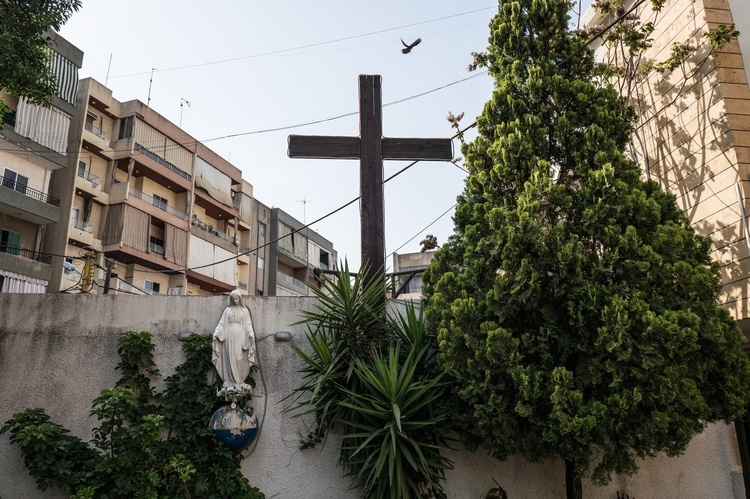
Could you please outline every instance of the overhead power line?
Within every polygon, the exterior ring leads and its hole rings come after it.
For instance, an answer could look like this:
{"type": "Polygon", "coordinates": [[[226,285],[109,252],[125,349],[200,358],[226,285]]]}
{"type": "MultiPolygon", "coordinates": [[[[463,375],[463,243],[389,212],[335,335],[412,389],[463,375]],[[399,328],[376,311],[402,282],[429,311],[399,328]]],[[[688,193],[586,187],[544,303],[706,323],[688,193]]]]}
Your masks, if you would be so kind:
{"type": "MultiPolygon", "coordinates": [[[[175,71],[226,63],[286,53],[309,48],[316,47],[375,35],[444,20],[458,17],[497,8],[496,6],[493,6],[427,20],[360,34],[335,39],[260,53],[193,64],[154,70],[157,73],[175,71]]],[[[118,78],[151,74],[151,70],[146,71],[112,76],[109,78],[118,78]]]]}

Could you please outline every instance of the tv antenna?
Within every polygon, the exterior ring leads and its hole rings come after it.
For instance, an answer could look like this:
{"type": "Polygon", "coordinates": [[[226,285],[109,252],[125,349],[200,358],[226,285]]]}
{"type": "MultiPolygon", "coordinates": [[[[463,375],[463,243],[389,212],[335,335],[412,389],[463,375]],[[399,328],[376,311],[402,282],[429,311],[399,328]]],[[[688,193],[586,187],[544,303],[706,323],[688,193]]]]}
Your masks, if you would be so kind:
{"type": "Polygon", "coordinates": [[[150,106],[151,95],[151,91],[153,79],[153,77],[154,71],[158,68],[152,68],[150,77],[148,94],[147,101],[147,106],[150,106]]]}
{"type": "Polygon", "coordinates": [[[303,197],[303,198],[304,199],[295,201],[298,202],[303,203],[303,225],[306,225],[306,204],[311,203],[312,203],[312,200],[309,200],[303,197]]]}

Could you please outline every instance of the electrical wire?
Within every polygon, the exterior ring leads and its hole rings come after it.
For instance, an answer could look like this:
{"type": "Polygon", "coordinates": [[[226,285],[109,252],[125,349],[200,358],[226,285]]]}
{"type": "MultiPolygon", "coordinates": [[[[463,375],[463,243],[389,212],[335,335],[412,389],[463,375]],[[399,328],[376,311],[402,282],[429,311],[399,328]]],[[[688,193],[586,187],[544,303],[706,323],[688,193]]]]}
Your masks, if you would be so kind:
{"type": "MultiPolygon", "coordinates": [[[[296,233],[300,232],[339,212],[359,200],[360,196],[357,197],[330,212],[311,222],[303,225],[299,228],[295,229],[288,233],[273,240],[251,249],[245,251],[224,259],[203,265],[188,268],[165,270],[143,270],[142,273],[162,273],[185,272],[209,267],[234,260],[240,257],[262,249],[296,233]]],[[[383,185],[420,162],[420,160],[415,160],[394,174],[383,180],[383,185]]],[[[475,123],[459,131],[450,138],[451,140],[459,137],[467,130],[473,127],[475,123]]],[[[445,215],[443,214],[438,219],[445,215]]]]}
{"type": "Polygon", "coordinates": [[[423,228],[412,237],[396,249],[389,253],[387,258],[393,255],[402,248],[415,239],[446,215],[456,208],[457,204],[456,203],[446,210],[435,219],[423,228]]]}
{"type": "Polygon", "coordinates": [[[341,42],[370,36],[398,30],[462,16],[497,8],[496,6],[492,6],[442,17],[375,31],[336,39],[293,47],[244,56],[211,61],[163,69],[156,69],[140,72],[111,76],[109,78],[120,78],[134,76],[139,76],[154,73],[168,72],[220,64],[284,53],[341,42]]]}
{"type": "MultiPolygon", "coordinates": [[[[163,141],[157,143],[158,139],[154,139],[154,144],[146,143],[140,145],[148,149],[159,147],[159,151],[166,152],[176,150],[181,147],[186,148],[199,144],[243,136],[263,134],[306,127],[313,125],[337,120],[356,115],[360,112],[354,111],[333,116],[290,125],[255,130],[224,135],[200,140],[196,139],[181,142],[173,141],[174,143],[167,146],[160,145],[163,141]]],[[[482,71],[474,75],[451,82],[429,90],[390,102],[383,104],[383,107],[389,107],[413,100],[470,80],[487,73],[489,71],[482,71]]],[[[48,155],[52,157],[60,156],[60,153],[53,151],[44,151],[35,153],[41,156],[48,155]]],[[[112,152],[119,153],[124,153],[132,151],[132,148],[114,148],[112,152]]],[[[17,148],[6,148],[0,147],[0,151],[7,152],[16,152],[17,148]]],[[[78,150],[74,150],[65,152],[70,155],[76,153],[80,154],[78,150]]],[[[476,124],[470,125],[467,129],[476,124]]]]}

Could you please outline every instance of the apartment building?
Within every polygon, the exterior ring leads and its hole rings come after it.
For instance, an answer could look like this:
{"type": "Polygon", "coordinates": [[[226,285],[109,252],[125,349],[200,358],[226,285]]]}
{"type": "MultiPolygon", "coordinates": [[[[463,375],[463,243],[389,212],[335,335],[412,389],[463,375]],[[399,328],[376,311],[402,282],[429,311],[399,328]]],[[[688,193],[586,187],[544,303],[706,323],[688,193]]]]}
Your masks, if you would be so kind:
{"type": "Polygon", "coordinates": [[[112,91],[92,78],[80,80],[77,96],[77,110],[70,129],[71,152],[67,159],[67,167],[53,173],[51,193],[60,200],[60,210],[67,219],[50,228],[45,249],[52,257],[51,289],[103,293],[117,293],[195,295],[224,293],[248,284],[250,257],[241,252],[242,247],[251,245],[253,198],[252,186],[241,179],[241,171],[139,100],[120,102],[113,98],[112,91]]]}
{"type": "Polygon", "coordinates": [[[255,199],[253,206],[253,219],[255,222],[253,226],[251,242],[250,247],[246,250],[242,250],[248,254],[249,260],[248,270],[249,272],[247,293],[259,296],[273,296],[269,291],[269,279],[271,260],[271,240],[270,233],[272,208],[255,199]]]}
{"type": "Polygon", "coordinates": [[[56,173],[66,169],[70,158],[69,139],[70,125],[76,113],[78,73],[82,63],[83,53],[56,33],[49,32],[52,54],[51,67],[57,79],[57,91],[50,108],[29,104],[23,96],[12,96],[0,91],[0,97],[14,112],[4,116],[0,136],[0,292],[31,293],[45,293],[53,274],[52,257],[43,253],[45,242],[50,238],[50,228],[59,224],[67,215],[62,206],[60,197],[53,193],[52,180],[56,173]]]}
{"type": "Polygon", "coordinates": [[[403,254],[393,253],[393,273],[394,283],[391,296],[395,299],[418,302],[422,300],[422,278],[424,271],[431,261],[434,255],[434,251],[422,251],[424,252],[405,253],[403,254]]]}
{"type": "MultiPolygon", "coordinates": [[[[649,2],[643,3],[636,11],[643,23],[653,22],[652,44],[639,64],[668,60],[675,44],[686,44],[689,56],[675,68],[650,72],[648,78],[635,79],[628,95],[638,114],[632,149],[633,155],[644,168],[644,174],[674,194],[696,231],[713,239],[712,257],[721,264],[722,285],[721,302],[739,322],[746,334],[750,336],[750,240],[747,216],[750,212],[750,89],[748,82],[750,67],[750,3],[740,0],[667,0],[660,12],[654,12],[649,2]],[[741,35],[723,48],[714,51],[705,36],[709,30],[734,22],[741,35]]],[[[585,26],[605,25],[613,21],[614,17],[602,17],[591,8],[582,20],[585,26]]],[[[604,60],[614,55],[598,40],[595,44],[598,57],[604,60]]],[[[633,2],[626,2],[623,7],[630,8],[633,2]]]]}
{"type": "Polygon", "coordinates": [[[317,275],[319,271],[336,270],[337,254],[332,243],[313,230],[305,227],[303,223],[295,219],[279,208],[272,208],[270,221],[269,260],[263,266],[267,266],[268,296],[304,296],[312,294],[308,286],[320,287],[317,275]]]}

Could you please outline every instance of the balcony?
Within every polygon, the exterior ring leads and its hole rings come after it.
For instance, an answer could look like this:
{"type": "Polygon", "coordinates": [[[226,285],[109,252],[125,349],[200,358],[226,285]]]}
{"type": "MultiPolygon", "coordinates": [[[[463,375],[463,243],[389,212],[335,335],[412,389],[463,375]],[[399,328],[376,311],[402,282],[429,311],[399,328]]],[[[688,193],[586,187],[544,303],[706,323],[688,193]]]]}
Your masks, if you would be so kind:
{"type": "Polygon", "coordinates": [[[35,190],[8,178],[0,177],[0,184],[4,187],[11,189],[30,197],[59,208],[60,206],[60,200],[40,191],[35,190]]]}
{"type": "Polygon", "coordinates": [[[47,281],[50,279],[51,267],[51,255],[40,253],[19,247],[6,244],[0,244],[0,268],[20,274],[47,281]]]}
{"type": "Polygon", "coordinates": [[[92,233],[93,229],[92,225],[87,222],[75,218],[71,218],[71,226],[72,226],[80,230],[88,233],[92,233]]]}
{"type": "Polygon", "coordinates": [[[130,195],[142,200],[151,205],[179,218],[184,221],[188,220],[187,214],[179,211],[162,201],[162,198],[156,198],[153,196],[146,194],[139,190],[134,188],[130,188],[130,195]]]}
{"type": "Polygon", "coordinates": [[[307,295],[307,287],[306,283],[292,276],[277,271],[277,285],[279,285],[302,294],[303,295],[307,295]]]}
{"type": "Polygon", "coordinates": [[[8,178],[0,177],[0,213],[7,213],[19,219],[39,225],[44,225],[60,222],[60,200],[8,178]]]}
{"type": "Polygon", "coordinates": [[[76,186],[77,190],[81,191],[83,197],[87,197],[91,198],[95,197],[99,198],[104,195],[106,198],[106,193],[102,193],[102,188],[99,177],[87,171],[83,168],[79,167],[77,171],[76,186]]]}
{"type": "Polygon", "coordinates": [[[107,159],[114,159],[114,152],[111,147],[110,142],[104,131],[97,127],[91,122],[87,121],[84,126],[84,131],[82,137],[83,141],[85,141],[84,148],[93,152],[107,159]]]}
{"type": "Polygon", "coordinates": [[[149,248],[150,248],[150,252],[158,254],[163,255],[165,254],[165,250],[164,246],[153,242],[151,242],[149,248]]]}
{"type": "Polygon", "coordinates": [[[95,238],[92,225],[86,221],[71,217],[70,224],[71,228],[68,232],[68,238],[78,242],[82,246],[90,247],[96,250],[101,250],[101,241],[95,238]]]}
{"type": "Polygon", "coordinates": [[[0,252],[16,255],[27,259],[47,264],[51,264],[52,257],[51,256],[15,246],[8,245],[4,243],[0,243],[0,252]]]}
{"type": "Polygon", "coordinates": [[[192,225],[221,239],[235,245],[237,244],[236,237],[229,235],[214,228],[213,225],[207,223],[201,220],[197,216],[193,215],[192,225]]]}
{"type": "Polygon", "coordinates": [[[135,150],[143,154],[154,161],[187,180],[192,180],[192,176],[187,172],[179,168],[167,160],[140,144],[136,142],[134,146],[135,150]]]}
{"type": "Polygon", "coordinates": [[[79,177],[89,181],[94,188],[98,187],[100,183],[99,181],[99,177],[94,175],[89,172],[86,172],[84,168],[79,168],[77,173],[79,177]]]}
{"type": "Polygon", "coordinates": [[[106,140],[106,135],[104,131],[97,127],[91,122],[87,121],[85,124],[85,129],[92,133],[98,137],[106,140]]]}

